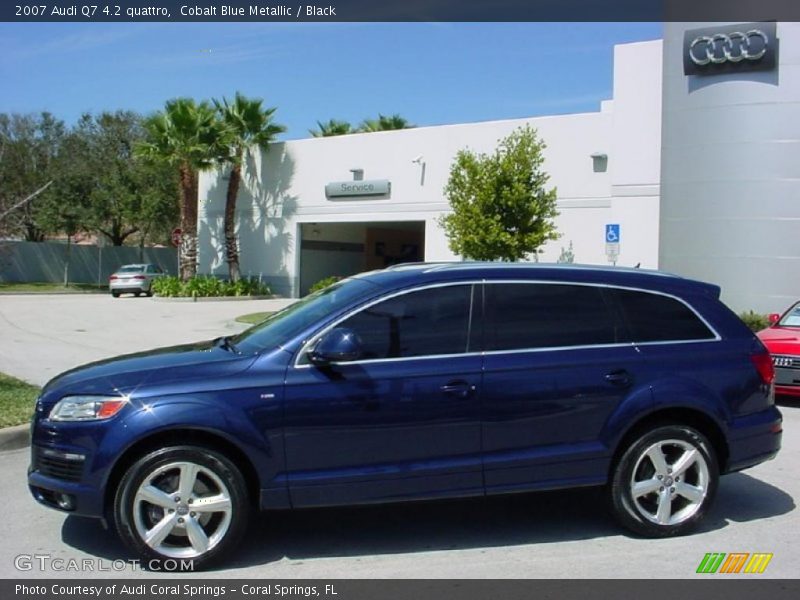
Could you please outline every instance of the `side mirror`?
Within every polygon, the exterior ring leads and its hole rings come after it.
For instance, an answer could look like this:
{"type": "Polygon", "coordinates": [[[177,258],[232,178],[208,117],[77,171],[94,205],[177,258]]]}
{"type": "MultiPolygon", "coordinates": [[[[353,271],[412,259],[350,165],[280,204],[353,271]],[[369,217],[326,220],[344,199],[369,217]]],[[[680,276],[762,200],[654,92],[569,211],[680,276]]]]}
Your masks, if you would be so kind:
{"type": "Polygon", "coordinates": [[[325,366],[337,362],[347,362],[358,360],[362,354],[362,346],[360,338],[353,330],[344,327],[331,330],[322,337],[308,355],[310,362],[317,366],[325,366]]]}
{"type": "Polygon", "coordinates": [[[776,313],[770,313],[768,317],[769,322],[770,326],[772,326],[776,324],[780,319],[780,314],[776,313]]]}

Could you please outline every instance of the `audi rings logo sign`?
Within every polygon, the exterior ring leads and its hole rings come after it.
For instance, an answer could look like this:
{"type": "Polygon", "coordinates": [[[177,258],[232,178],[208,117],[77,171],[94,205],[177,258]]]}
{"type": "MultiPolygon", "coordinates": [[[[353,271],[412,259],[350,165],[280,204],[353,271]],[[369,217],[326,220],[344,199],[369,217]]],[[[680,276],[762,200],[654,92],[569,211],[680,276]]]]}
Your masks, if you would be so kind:
{"type": "Polygon", "coordinates": [[[752,29],[745,32],[733,32],[729,34],[717,34],[710,36],[699,36],[690,43],[688,54],[691,61],[700,67],[711,63],[720,64],[728,61],[736,63],[745,60],[759,60],[764,57],[769,46],[769,38],[766,33],[758,29],[752,29]]]}
{"type": "Polygon", "coordinates": [[[778,42],[776,34],[776,24],[771,22],[722,26],[686,31],[684,37],[684,74],[689,75],[708,75],[729,73],[738,71],[773,70],[777,63],[777,54],[778,42]]]}

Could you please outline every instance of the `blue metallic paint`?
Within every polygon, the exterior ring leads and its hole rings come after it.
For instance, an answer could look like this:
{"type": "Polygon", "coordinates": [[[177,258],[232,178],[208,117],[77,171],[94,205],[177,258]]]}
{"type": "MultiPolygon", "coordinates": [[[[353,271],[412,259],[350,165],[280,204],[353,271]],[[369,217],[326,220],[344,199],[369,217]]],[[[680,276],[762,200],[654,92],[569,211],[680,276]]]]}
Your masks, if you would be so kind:
{"type": "Polygon", "coordinates": [[[375,284],[375,292],[324,318],[283,345],[252,355],[239,355],[211,342],[167,348],[104,361],[69,371],[48,383],[40,398],[32,426],[33,445],[86,455],[84,478],[77,484],[29,473],[30,487],[75,494],[78,514],[101,517],[104,513],[105,487],[124,453],[143,439],[163,432],[193,430],[211,432],[239,448],[257,474],[263,509],[417,499],[599,484],[605,483],[616,447],[633,424],[660,409],[681,407],[701,412],[718,424],[730,448],[730,469],[743,468],[771,457],[780,447],[780,414],[771,403],[771,390],[761,382],[749,358],[754,338],[717,299],[718,287],[638,270],[540,266],[524,269],[503,265],[403,266],[360,276],[375,284]],[[625,286],[658,291],[686,298],[723,337],[721,342],[583,348],[543,352],[475,353],[454,357],[346,364],[322,368],[294,364],[304,343],[346,312],[384,294],[431,284],[521,279],[625,286]],[[116,394],[129,396],[130,404],[108,422],[54,423],[46,417],[57,400],[72,394],[116,394]],[[441,387],[456,382],[466,384],[466,394],[444,392],[441,387]],[[629,374],[625,381],[608,382],[604,375],[623,369],[629,374]]]}

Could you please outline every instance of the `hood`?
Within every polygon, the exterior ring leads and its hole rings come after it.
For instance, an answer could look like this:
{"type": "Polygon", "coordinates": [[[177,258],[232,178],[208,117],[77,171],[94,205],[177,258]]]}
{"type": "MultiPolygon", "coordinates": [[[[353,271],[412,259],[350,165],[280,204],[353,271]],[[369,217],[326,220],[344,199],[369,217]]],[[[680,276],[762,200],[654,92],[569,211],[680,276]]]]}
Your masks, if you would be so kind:
{"type": "Polygon", "coordinates": [[[43,396],[63,396],[69,394],[100,394],[129,393],[142,386],[192,380],[205,377],[231,375],[247,369],[257,355],[241,355],[223,347],[213,341],[163,348],[107,359],[81,366],[61,374],[49,382],[43,390],[43,396]]]}
{"type": "Polygon", "coordinates": [[[771,354],[792,355],[800,355],[800,328],[779,327],[771,327],[758,332],[758,337],[767,347],[771,354]]]}

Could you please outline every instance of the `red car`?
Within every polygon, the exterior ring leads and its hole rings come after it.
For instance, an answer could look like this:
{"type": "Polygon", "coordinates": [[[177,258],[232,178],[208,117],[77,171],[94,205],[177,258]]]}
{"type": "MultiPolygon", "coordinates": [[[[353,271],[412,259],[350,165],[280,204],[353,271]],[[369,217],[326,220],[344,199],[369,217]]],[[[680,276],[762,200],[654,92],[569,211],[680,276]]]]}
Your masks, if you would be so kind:
{"type": "Polygon", "coordinates": [[[800,396],[800,301],[782,315],[774,314],[769,315],[770,326],[756,334],[767,347],[772,357],[775,370],[775,390],[776,394],[800,396]]]}

